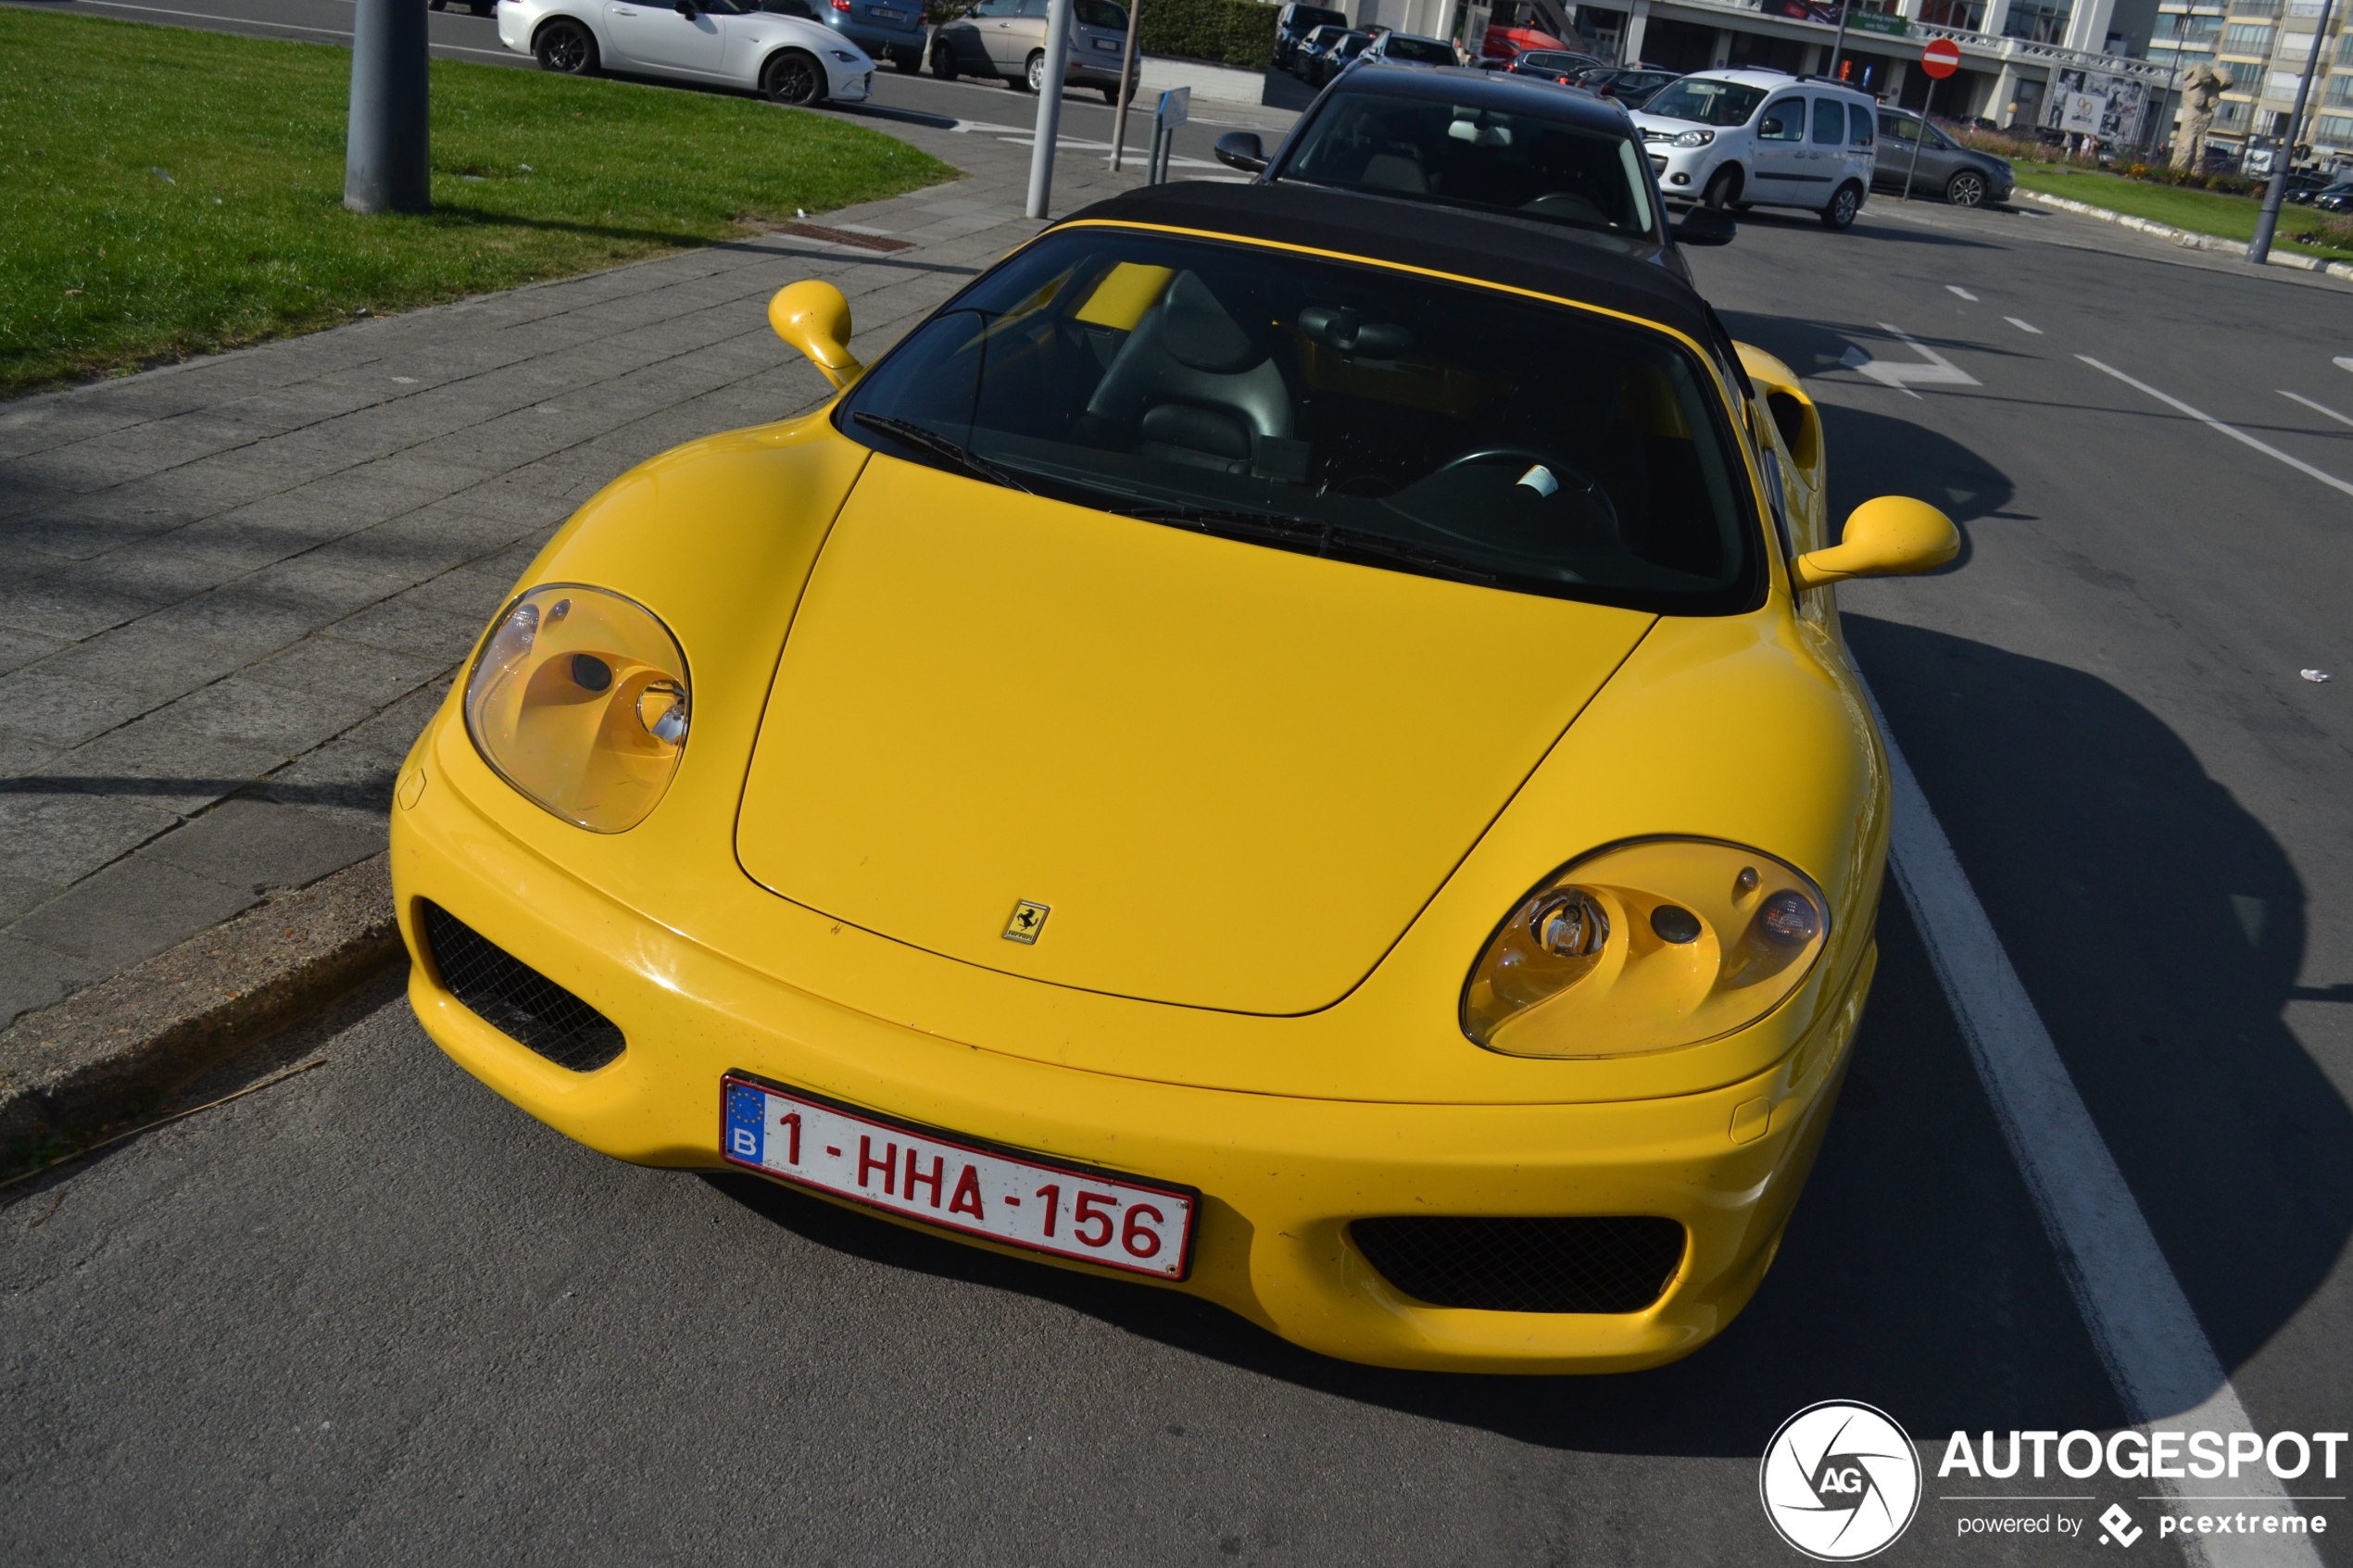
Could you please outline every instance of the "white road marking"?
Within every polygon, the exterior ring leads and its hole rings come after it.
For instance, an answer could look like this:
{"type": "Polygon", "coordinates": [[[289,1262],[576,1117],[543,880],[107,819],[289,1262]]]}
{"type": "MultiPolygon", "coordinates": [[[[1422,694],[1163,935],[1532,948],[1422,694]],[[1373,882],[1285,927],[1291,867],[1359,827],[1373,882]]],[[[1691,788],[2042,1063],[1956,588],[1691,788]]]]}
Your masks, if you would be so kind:
{"type": "Polygon", "coordinates": [[[1841,363],[1882,384],[1918,397],[1911,386],[1920,384],[1976,385],[1982,384],[1939,354],[1888,323],[1879,323],[1881,329],[1907,345],[1925,362],[1913,364],[1876,360],[1859,347],[1850,345],[1841,363]]]}
{"type": "Polygon", "coordinates": [[[1957,285],[1946,285],[1947,290],[1963,299],[1971,302],[1977,302],[1979,297],[1966,289],[1957,285]]]}
{"type": "Polygon", "coordinates": [[[2335,358],[2333,361],[2335,365],[2349,371],[2353,371],[2353,356],[2341,356],[2335,358]]]}
{"type": "Polygon", "coordinates": [[[2025,332],[2035,335],[2043,335],[2042,330],[2020,319],[2014,317],[2005,317],[2007,321],[2025,332]]]}
{"type": "MultiPolygon", "coordinates": [[[[1894,797],[1892,863],[2006,1140],[2026,1183],[2091,1337],[2123,1402],[2137,1423],[2194,1430],[2257,1431],[2065,1066],[1873,696],[1870,702],[1885,741],[1894,797]]],[[[2319,1568],[2320,1559],[2307,1537],[2236,1535],[2185,1537],[2183,1549],[2213,1568],[2319,1568]]],[[[2282,1486],[2265,1470],[2216,1486],[2248,1486],[2248,1497],[2291,1508],[2282,1486]]],[[[2186,1501],[2201,1497],[2184,1483],[2172,1483],[2168,1496],[2186,1501]]]]}
{"type": "Polygon", "coordinates": [[[2353,495],[2353,485],[2215,419],[2183,402],[2090,357],[2078,354],[2077,358],[2225,434],[2349,495],[2353,495]]]}
{"type": "Polygon", "coordinates": [[[2353,419],[2315,401],[2285,389],[2280,389],[2280,395],[2316,411],[2342,424],[2353,427],[2353,419]]]}

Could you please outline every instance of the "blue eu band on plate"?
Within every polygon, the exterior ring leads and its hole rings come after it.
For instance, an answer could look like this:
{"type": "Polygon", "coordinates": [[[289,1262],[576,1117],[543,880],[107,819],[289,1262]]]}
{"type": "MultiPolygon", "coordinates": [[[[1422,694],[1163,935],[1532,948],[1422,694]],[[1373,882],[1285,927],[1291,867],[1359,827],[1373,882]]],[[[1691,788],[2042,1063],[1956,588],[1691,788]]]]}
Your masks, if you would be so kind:
{"type": "Polygon", "coordinates": [[[1197,1196],[1180,1188],[1143,1183],[1093,1168],[981,1147],[902,1122],[873,1116],[816,1097],[730,1074],[724,1082],[723,1150],[729,1162],[889,1212],[1025,1248],[1167,1280],[1183,1280],[1189,1271],[1197,1196]]]}

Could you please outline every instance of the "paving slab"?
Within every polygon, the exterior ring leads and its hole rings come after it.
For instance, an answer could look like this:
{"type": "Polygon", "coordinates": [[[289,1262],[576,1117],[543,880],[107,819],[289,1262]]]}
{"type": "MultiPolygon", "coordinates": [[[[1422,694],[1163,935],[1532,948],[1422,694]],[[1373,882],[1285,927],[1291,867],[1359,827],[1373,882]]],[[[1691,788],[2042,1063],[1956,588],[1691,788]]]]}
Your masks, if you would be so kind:
{"type": "MultiPolygon", "coordinates": [[[[808,277],[832,279],[853,300],[854,350],[867,359],[1040,225],[1021,216],[1029,149],[981,133],[867,115],[857,118],[967,172],[950,184],[823,216],[827,225],[912,240],[889,255],[773,232],[0,405],[0,663],[16,698],[0,717],[0,1031],[30,1009],[66,1016],[132,966],[204,950],[209,930],[261,898],[338,876],[382,850],[397,765],[521,571],[569,512],[631,465],[683,440],[805,411],[830,395],[825,382],[769,332],[764,307],[777,287],[808,277]]],[[[1139,182],[1066,148],[1054,184],[1059,213],[1139,182]]],[[[1010,99],[1000,119],[1026,119],[1031,106],[1010,99]]],[[[43,1036],[31,1019],[7,1038],[43,1036]]],[[[394,953],[378,929],[369,952],[394,953]]]]}

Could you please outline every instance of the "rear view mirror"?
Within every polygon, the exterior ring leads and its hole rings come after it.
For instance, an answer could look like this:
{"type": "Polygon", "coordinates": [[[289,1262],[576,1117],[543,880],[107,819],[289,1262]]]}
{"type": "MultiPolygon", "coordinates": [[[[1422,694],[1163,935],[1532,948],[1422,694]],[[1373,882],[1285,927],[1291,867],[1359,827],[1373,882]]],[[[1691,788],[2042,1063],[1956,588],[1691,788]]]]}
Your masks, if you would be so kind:
{"type": "Polygon", "coordinates": [[[835,284],[817,280],[805,280],[781,289],[771,300],[767,314],[773,329],[784,342],[803,353],[837,390],[847,387],[864,369],[849,353],[846,344],[852,331],[850,311],[846,298],[835,284]]]}
{"type": "Polygon", "coordinates": [[[1923,502],[1904,496],[1882,496],[1859,505],[1846,521],[1841,545],[1799,556],[1793,568],[1799,587],[1811,589],[1856,577],[1920,573],[1944,566],[1957,555],[1960,540],[1955,525],[1944,513],[1923,502]]]}
{"type": "Polygon", "coordinates": [[[1682,220],[1672,226],[1673,238],[1681,245],[1707,246],[1729,244],[1737,233],[1737,222],[1719,208],[1696,205],[1688,210],[1682,220]]]}
{"type": "Polygon", "coordinates": [[[1255,133],[1244,132],[1231,132],[1218,138],[1214,148],[1215,158],[1229,167],[1247,172],[1261,172],[1267,167],[1268,159],[1264,151],[1260,137],[1255,133]]]}

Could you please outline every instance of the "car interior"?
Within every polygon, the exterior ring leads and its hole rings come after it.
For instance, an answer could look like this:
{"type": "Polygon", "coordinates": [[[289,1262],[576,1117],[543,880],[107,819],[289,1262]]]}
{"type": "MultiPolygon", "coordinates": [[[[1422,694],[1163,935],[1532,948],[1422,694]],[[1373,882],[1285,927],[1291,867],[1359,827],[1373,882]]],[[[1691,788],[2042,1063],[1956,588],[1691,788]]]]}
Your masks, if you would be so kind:
{"type": "Polygon", "coordinates": [[[1591,229],[1646,236],[1654,232],[1654,216],[1639,153],[1630,138],[1531,116],[1363,91],[1345,94],[1312,120],[1301,143],[1273,177],[1475,207],[1591,229]]]}
{"type": "Polygon", "coordinates": [[[1111,511],[1214,525],[1259,521],[1283,528],[1334,526],[1491,580],[1582,597],[1595,590],[1687,598],[1722,593],[1744,571],[1749,547],[1733,495],[1734,459],[1692,362],[1665,336],[1564,310],[1366,268],[1300,261],[1248,248],[1096,232],[1049,237],[893,352],[851,390],[839,425],[846,434],[894,455],[954,468],[959,447],[1026,489],[1111,511]],[[893,439],[896,420],[937,435],[949,445],[893,439]]]}

